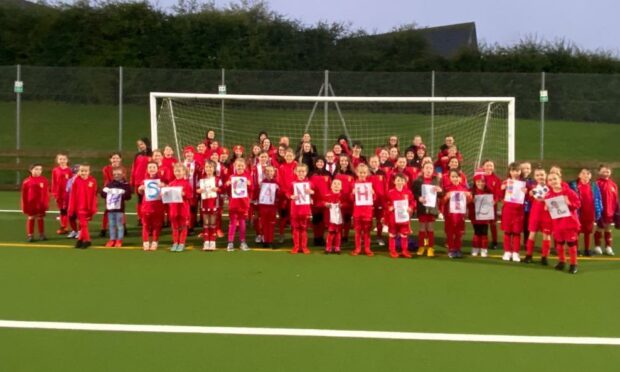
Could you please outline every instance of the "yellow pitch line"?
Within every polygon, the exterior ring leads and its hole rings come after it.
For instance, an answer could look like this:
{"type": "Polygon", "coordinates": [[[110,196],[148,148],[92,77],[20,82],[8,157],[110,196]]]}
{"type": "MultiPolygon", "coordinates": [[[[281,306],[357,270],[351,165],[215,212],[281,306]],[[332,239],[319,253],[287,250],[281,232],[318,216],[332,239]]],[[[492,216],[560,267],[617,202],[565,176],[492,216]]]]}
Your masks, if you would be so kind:
{"type": "MultiPolygon", "coordinates": [[[[26,243],[16,243],[0,243],[0,247],[16,247],[23,248],[46,249],[74,249],[73,245],[48,244],[26,243]]],[[[119,250],[142,250],[142,247],[134,246],[130,246],[118,248],[112,248],[94,245],[87,249],[116,251],[119,250]]],[[[289,247],[283,247],[275,249],[267,248],[252,248],[250,251],[280,253],[288,253],[293,248],[289,247]]],[[[606,257],[579,257],[579,260],[594,261],[609,261],[611,262],[620,261],[620,257],[606,257]]],[[[497,259],[501,259],[502,255],[489,255],[488,258],[497,259]]],[[[472,259],[484,260],[486,258],[478,257],[472,257],[466,254],[465,257],[472,259]]],[[[375,255],[384,256],[388,256],[387,252],[375,252],[375,255]]],[[[197,250],[193,246],[188,246],[184,249],[188,251],[197,250]]],[[[157,250],[162,251],[168,251],[167,246],[162,246],[157,250]]],[[[312,253],[321,254],[324,252],[317,249],[312,251],[312,253]]],[[[438,257],[447,257],[447,255],[439,252],[438,257]]],[[[422,259],[427,257],[419,257],[414,254],[414,259],[422,259]]],[[[218,251],[225,251],[224,247],[218,249],[218,251]]],[[[343,251],[343,255],[347,255],[348,251],[343,251]]],[[[535,259],[540,259],[540,256],[534,256],[535,259]]],[[[555,259],[555,257],[550,257],[551,259],[555,259]]]]}

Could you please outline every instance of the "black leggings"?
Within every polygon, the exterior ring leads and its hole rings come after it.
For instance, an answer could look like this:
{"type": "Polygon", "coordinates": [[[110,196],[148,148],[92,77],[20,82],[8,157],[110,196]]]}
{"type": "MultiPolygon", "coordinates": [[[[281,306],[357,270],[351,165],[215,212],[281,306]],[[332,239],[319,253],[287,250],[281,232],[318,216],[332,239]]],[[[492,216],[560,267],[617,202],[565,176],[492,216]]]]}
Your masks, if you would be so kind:
{"type": "Polygon", "coordinates": [[[474,234],[477,236],[486,236],[488,233],[489,225],[487,224],[473,224],[474,234]]]}

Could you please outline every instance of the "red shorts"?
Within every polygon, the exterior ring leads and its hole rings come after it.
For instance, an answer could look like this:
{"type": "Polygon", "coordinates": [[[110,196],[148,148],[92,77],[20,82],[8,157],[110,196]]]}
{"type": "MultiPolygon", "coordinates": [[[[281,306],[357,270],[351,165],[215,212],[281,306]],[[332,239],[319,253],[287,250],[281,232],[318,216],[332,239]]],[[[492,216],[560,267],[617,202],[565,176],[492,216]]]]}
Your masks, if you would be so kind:
{"type": "Polygon", "coordinates": [[[586,234],[592,233],[592,232],[594,228],[594,221],[592,220],[586,221],[588,220],[580,220],[581,227],[580,232],[583,233],[588,233],[586,234]]]}
{"type": "Polygon", "coordinates": [[[597,225],[599,228],[603,228],[614,223],[614,217],[612,216],[603,216],[597,221],[597,225]]]}
{"type": "Polygon", "coordinates": [[[218,198],[212,198],[211,199],[207,199],[201,200],[201,209],[203,213],[216,213],[219,208],[218,198]]]}
{"type": "Polygon", "coordinates": [[[342,229],[343,224],[335,224],[329,223],[327,227],[327,231],[330,232],[340,232],[342,229]]]}
{"type": "Polygon", "coordinates": [[[409,223],[393,223],[395,224],[390,224],[389,229],[389,234],[392,235],[409,235],[411,232],[411,228],[409,223]]]}
{"type": "Polygon", "coordinates": [[[501,218],[501,228],[505,233],[516,234],[520,234],[523,232],[524,222],[524,213],[512,213],[504,211],[501,218]]]}
{"type": "Polygon", "coordinates": [[[550,218],[548,215],[542,218],[532,218],[531,216],[528,225],[528,231],[533,232],[541,232],[544,234],[551,234],[552,223],[550,218]]]}
{"type": "Polygon", "coordinates": [[[436,216],[429,214],[422,214],[418,216],[418,218],[420,223],[431,223],[436,221],[436,216]]]}
{"type": "Polygon", "coordinates": [[[307,215],[291,215],[291,220],[290,218],[291,223],[291,227],[295,229],[306,229],[308,226],[308,222],[309,216],[307,215]]]}
{"type": "Polygon", "coordinates": [[[573,242],[578,240],[578,232],[575,230],[558,230],[553,232],[553,237],[556,242],[573,242]]]}

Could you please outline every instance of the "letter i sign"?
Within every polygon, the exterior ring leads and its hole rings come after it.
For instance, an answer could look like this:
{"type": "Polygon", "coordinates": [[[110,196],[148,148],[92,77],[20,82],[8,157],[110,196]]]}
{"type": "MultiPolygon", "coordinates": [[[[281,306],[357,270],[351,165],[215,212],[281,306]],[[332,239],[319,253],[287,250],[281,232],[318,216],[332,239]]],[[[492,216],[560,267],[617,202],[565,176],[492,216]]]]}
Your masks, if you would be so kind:
{"type": "Polygon", "coordinates": [[[355,200],[355,206],[372,206],[373,204],[372,187],[372,183],[357,183],[354,188],[355,200]]]}

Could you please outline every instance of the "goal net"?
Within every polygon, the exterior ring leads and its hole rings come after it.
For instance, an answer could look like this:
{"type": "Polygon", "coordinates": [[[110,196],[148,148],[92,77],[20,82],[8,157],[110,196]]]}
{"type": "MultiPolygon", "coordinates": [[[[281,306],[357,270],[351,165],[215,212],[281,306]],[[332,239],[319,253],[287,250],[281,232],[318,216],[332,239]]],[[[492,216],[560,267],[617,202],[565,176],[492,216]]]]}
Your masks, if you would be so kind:
{"type": "Polygon", "coordinates": [[[309,133],[320,154],[332,148],[339,136],[344,135],[352,141],[360,141],[364,147],[363,155],[369,156],[374,153],[376,148],[385,145],[389,136],[395,135],[399,137],[401,154],[410,144],[414,136],[421,135],[429,155],[435,158],[446,136],[451,135],[464,158],[463,169],[468,174],[472,174],[479,162],[485,159],[492,159],[499,170],[505,169],[508,163],[514,161],[514,103],[514,98],[508,97],[331,97],[319,96],[267,96],[167,93],[150,93],[151,135],[154,148],[169,145],[178,153],[187,145],[195,145],[204,140],[208,129],[216,131],[216,138],[224,146],[231,147],[237,144],[243,145],[249,154],[251,146],[257,142],[259,132],[266,131],[276,147],[281,136],[290,137],[291,147],[296,148],[304,133],[309,133]]]}

